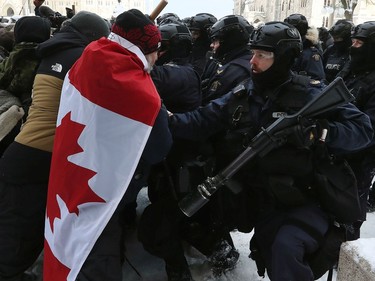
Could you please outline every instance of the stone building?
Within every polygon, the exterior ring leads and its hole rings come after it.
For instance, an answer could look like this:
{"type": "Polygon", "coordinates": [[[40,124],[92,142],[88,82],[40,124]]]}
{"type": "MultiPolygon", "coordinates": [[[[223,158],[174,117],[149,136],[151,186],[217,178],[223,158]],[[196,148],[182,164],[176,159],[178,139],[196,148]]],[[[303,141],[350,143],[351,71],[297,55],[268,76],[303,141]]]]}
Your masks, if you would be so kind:
{"type": "MultiPolygon", "coordinates": [[[[317,27],[323,26],[329,28],[339,19],[343,19],[345,10],[340,0],[234,0],[234,13],[242,15],[254,24],[275,20],[282,21],[289,15],[295,13],[299,13],[306,16],[310,25],[317,27]]],[[[352,0],[346,1],[349,5],[350,8],[353,3],[358,3],[354,10],[353,19],[353,23],[358,24],[370,20],[375,20],[375,0],[352,0]]],[[[346,9],[350,12],[352,10],[346,9]]]]}
{"type": "MultiPolygon", "coordinates": [[[[70,8],[74,7],[76,12],[84,10],[96,13],[102,16],[102,17],[110,19],[114,12],[121,10],[127,10],[131,8],[135,8],[141,10],[142,12],[146,12],[146,0],[45,0],[44,5],[50,7],[52,10],[57,11],[63,15],[66,15],[66,7],[70,8]]],[[[33,14],[35,7],[32,0],[0,0],[0,16],[27,15],[33,14]]]]}

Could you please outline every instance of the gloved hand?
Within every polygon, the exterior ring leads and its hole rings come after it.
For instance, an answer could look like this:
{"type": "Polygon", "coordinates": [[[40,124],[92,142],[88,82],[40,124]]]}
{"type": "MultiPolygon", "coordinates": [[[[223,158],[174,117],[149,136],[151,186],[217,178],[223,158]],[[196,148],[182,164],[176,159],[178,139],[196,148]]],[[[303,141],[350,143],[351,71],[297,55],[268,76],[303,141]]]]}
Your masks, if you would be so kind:
{"type": "Polygon", "coordinates": [[[300,118],[299,123],[287,129],[288,131],[288,135],[286,139],[287,143],[291,144],[299,148],[307,148],[311,146],[318,137],[319,139],[317,128],[317,121],[313,119],[304,118],[300,118]]]}
{"type": "Polygon", "coordinates": [[[289,134],[287,137],[287,142],[299,148],[307,148],[314,144],[317,141],[325,142],[325,139],[328,133],[329,128],[327,120],[323,119],[318,119],[300,118],[299,123],[287,129],[289,134]]]}

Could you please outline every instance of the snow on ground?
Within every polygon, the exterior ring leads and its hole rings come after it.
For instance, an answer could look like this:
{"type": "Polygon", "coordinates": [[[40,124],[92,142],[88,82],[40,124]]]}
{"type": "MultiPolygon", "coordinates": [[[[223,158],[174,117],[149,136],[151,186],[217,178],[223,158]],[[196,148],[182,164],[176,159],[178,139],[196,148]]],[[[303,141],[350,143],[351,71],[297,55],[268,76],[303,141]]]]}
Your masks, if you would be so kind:
{"type": "MultiPolygon", "coordinates": [[[[246,234],[238,232],[232,232],[232,236],[235,244],[240,253],[240,258],[235,269],[218,278],[213,277],[209,267],[203,256],[191,247],[186,249],[186,253],[193,277],[195,281],[259,281],[257,280],[269,281],[268,277],[264,278],[259,277],[257,273],[255,262],[248,258],[249,252],[249,242],[252,234],[246,234]]],[[[127,249],[126,254],[128,261],[124,267],[124,281],[166,281],[167,279],[164,268],[164,264],[162,260],[151,255],[144,251],[141,245],[137,242],[135,232],[129,235],[126,243],[127,249]]],[[[368,213],[368,220],[364,223],[361,236],[364,238],[375,238],[375,213],[368,213]]],[[[146,189],[143,189],[138,198],[139,214],[149,202],[146,193],[146,189]]],[[[328,279],[326,275],[317,280],[321,281],[328,279]]],[[[336,272],[334,272],[333,280],[336,281],[336,272]]],[[[366,247],[366,245],[361,246],[366,247]]]]}
{"type": "MultiPolygon", "coordinates": [[[[252,233],[247,234],[238,232],[231,232],[235,245],[241,254],[236,268],[229,272],[219,278],[213,277],[210,268],[202,255],[192,247],[186,247],[186,255],[195,281],[269,281],[269,277],[262,278],[258,276],[255,262],[248,257],[249,253],[249,243],[252,233]]],[[[136,238],[136,232],[134,229],[126,238],[126,261],[123,270],[123,281],[167,281],[167,277],[164,268],[164,261],[151,255],[144,250],[136,238]]],[[[375,213],[368,213],[368,220],[363,224],[361,238],[375,238],[375,213]]],[[[138,207],[137,211],[139,215],[149,203],[147,196],[146,188],[140,192],[138,199],[138,207]]],[[[39,259],[32,271],[39,275],[38,281],[41,281],[42,264],[42,260],[39,259]]],[[[368,248],[367,251],[375,260],[375,255],[372,255],[373,244],[371,244],[372,248],[367,245],[365,239],[356,245],[358,247],[368,248]]],[[[325,275],[317,280],[322,281],[327,280],[327,275],[325,275]]],[[[333,277],[333,281],[336,281],[336,273],[334,270],[333,277]]]]}

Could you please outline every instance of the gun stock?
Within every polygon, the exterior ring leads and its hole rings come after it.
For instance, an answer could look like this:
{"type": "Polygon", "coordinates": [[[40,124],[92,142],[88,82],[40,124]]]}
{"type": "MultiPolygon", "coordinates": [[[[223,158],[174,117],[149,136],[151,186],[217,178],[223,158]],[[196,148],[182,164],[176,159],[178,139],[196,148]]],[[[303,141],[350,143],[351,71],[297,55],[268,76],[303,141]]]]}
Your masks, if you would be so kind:
{"type": "Polygon", "coordinates": [[[308,103],[295,114],[283,116],[278,119],[268,127],[264,129],[253,138],[249,146],[235,159],[225,168],[214,177],[209,177],[201,184],[199,184],[196,190],[186,195],[179,203],[179,207],[184,214],[189,217],[193,215],[210,200],[210,197],[243,166],[257,155],[264,156],[272,150],[280,145],[280,139],[274,136],[276,133],[297,124],[300,117],[314,117],[338,107],[354,100],[353,96],[349,91],[341,78],[337,78],[325,88],[323,91],[308,103]]]}

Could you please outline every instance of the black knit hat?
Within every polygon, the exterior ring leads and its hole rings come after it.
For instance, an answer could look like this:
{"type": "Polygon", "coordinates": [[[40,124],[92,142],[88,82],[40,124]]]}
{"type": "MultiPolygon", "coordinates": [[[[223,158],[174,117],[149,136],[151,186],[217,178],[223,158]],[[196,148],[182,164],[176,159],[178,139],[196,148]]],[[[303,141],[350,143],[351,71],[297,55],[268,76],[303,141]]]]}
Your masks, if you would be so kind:
{"type": "Polygon", "coordinates": [[[29,42],[40,43],[45,41],[50,38],[51,26],[50,22],[48,19],[36,16],[26,16],[19,18],[16,23],[14,29],[14,33],[15,43],[25,42],[29,42]]]}
{"type": "Polygon", "coordinates": [[[104,19],[97,14],[86,11],[80,11],[70,19],[71,26],[76,29],[82,34],[87,37],[90,42],[97,40],[102,37],[107,37],[110,32],[108,25],[104,19]]]}
{"type": "Polygon", "coordinates": [[[117,17],[115,22],[112,27],[112,32],[117,34],[122,37],[126,39],[140,48],[144,54],[148,54],[153,52],[157,50],[160,45],[161,37],[160,33],[158,29],[154,23],[146,16],[140,11],[136,9],[132,9],[122,13],[117,17]]]}

